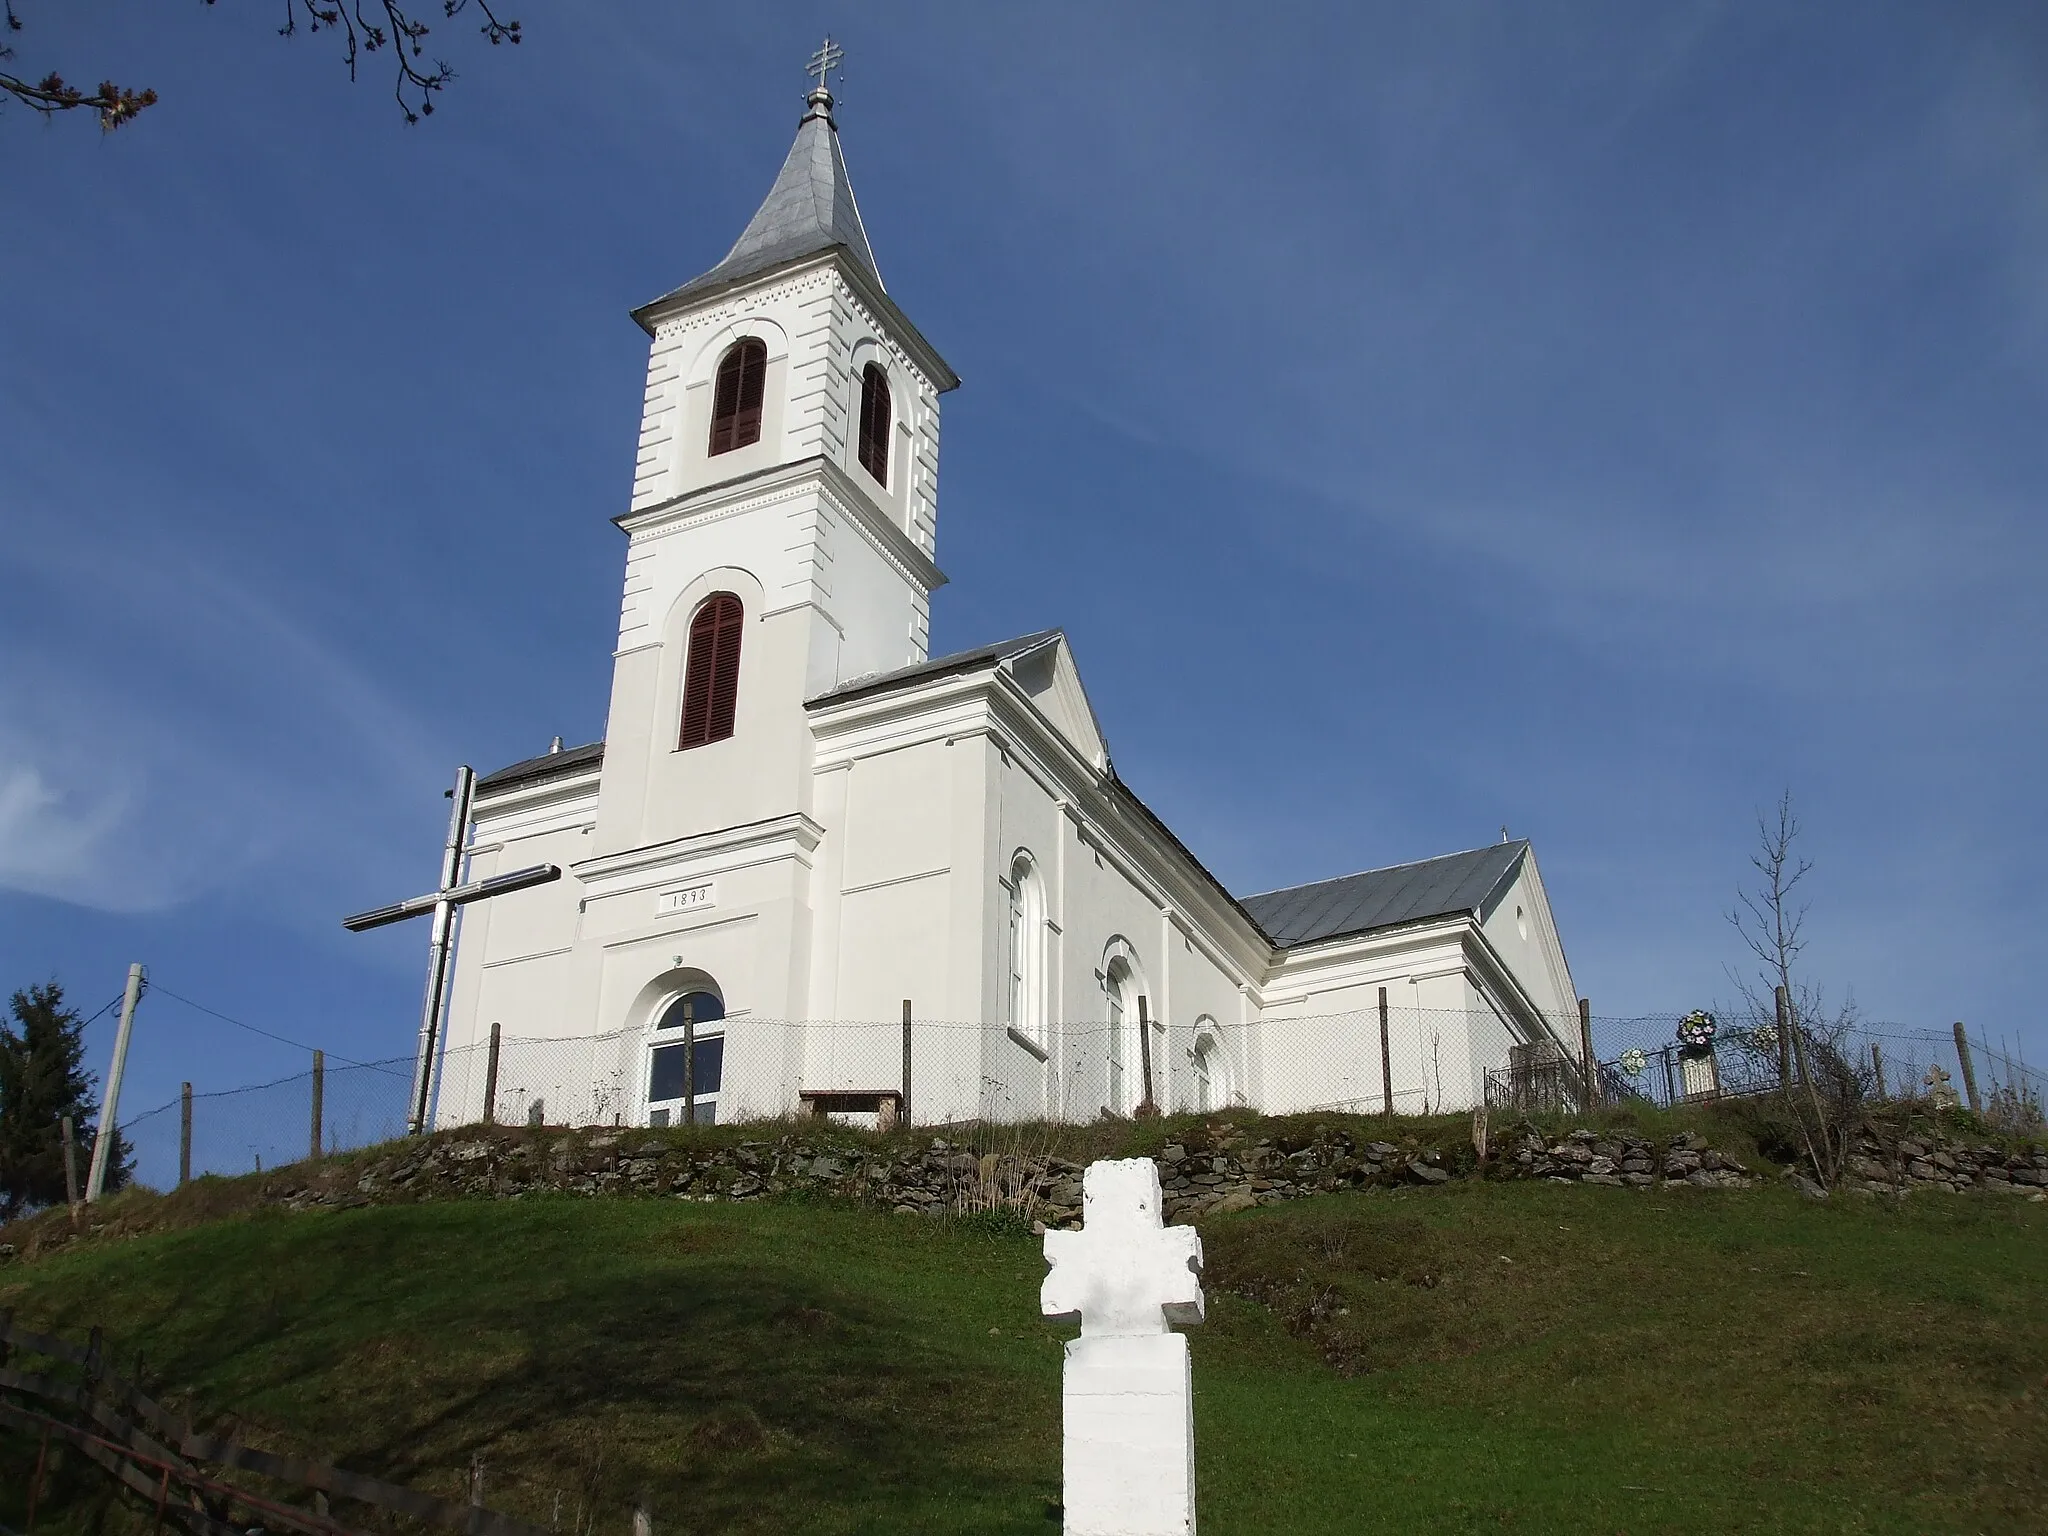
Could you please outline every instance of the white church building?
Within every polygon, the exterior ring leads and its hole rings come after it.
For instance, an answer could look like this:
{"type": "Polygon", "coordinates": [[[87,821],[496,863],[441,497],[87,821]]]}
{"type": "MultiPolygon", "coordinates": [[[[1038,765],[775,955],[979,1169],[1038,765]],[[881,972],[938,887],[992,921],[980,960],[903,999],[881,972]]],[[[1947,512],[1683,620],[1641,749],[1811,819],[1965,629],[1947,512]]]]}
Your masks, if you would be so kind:
{"type": "Polygon", "coordinates": [[[483,1117],[482,1050],[495,1029],[505,1044],[490,1108],[497,1118],[664,1124],[824,1111],[891,1118],[905,1105],[916,1123],[1214,1109],[1412,1111],[1469,1107],[1516,1047],[1576,1051],[1575,991],[1530,845],[1513,841],[1261,894],[1233,896],[1118,777],[1070,644],[1057,628],[941,657],[928,656],[930,602],[946,579],[937,562],[940,399],[960,381],[884,288],[849,183],[827,90],[813,90],[782,172],[729,254],[707,272],[633,313],[651,340],[631,505],[610,706],[604,740],[520,761],[478,779],[467,848],[470,879],[551,862],[563,878],[467,907],[459,931],[435,1120],[445,1126],[483,1117]]]}

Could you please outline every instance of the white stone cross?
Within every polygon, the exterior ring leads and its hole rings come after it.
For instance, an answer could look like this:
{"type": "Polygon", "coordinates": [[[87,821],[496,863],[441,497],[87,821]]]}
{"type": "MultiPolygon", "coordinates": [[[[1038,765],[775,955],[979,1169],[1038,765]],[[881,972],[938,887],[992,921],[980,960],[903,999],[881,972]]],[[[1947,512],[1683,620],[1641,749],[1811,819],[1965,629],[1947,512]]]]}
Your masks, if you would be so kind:
{"type": "Polygon", "coordinates": [[[1200,1323],[1204,1314],[1200,1238],[1192,1227],[1164,1227],[1157,1167],[1149,1158],[1095,1162],[1084,1172],[1083,1231],[1047,1231],[1043,1250],[1051,1269],[1041,1290],[1041,1311],[1050,1318],[1081,1322],[1081,1337],[1067,1344],[1063,1374],[1063,1527],[1069,1536],[1193,1536],[1195,1528],[1191,1370],[1186,1340],[1168,1325],[1200,1323]]]}

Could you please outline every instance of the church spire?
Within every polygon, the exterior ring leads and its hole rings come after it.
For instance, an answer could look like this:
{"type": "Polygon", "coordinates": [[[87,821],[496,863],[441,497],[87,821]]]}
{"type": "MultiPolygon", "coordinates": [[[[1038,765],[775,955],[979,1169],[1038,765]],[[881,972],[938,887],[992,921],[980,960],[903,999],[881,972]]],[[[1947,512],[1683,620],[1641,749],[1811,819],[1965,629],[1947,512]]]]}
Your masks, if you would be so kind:
{"type": "Polygon", "coordinates": [[[834,99],[824,80],[841,53],[829,38],[809,66],[820,78],[808,94],[794,143],[772,187],[733,247],[719,264],[665,297],[664,302],[706,292],[839,246],[878,290],[883,287],[850,183],[832,112],[834,99]]]}

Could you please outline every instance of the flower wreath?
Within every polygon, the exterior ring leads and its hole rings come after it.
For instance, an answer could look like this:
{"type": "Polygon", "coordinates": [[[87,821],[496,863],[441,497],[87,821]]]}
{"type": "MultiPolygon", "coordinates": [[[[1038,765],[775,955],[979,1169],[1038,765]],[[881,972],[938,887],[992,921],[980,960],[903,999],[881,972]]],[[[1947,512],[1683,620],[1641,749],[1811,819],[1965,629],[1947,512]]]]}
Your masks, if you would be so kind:
{"type": "Polygon", "coordinates": [[[1693,1051],[1705,1051],[1712,1046],[1718,1027],[1713,1015],[1702,1010],[1695,1010],[1681,1019],[1677,1027],[1677,1037],[1683,1047],[1693,1051]]]}
{"type": "Polygon", "coordinates": [[[1623,1052],[1620,1058],[1620,1065],[1624,1073],[1631,1078],[1639,1078],[1644,1074],[1648,1063],[1648,1054],[1641,1047],[1631,1047],[1623,1052]]]}

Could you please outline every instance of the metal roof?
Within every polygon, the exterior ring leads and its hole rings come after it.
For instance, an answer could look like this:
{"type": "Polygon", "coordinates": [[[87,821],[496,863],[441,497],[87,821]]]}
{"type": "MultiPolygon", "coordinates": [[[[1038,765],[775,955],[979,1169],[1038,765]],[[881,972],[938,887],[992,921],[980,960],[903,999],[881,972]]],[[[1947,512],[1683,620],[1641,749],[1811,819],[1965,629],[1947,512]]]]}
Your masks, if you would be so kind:
{"type": "Polygon", "coordinates": [[[1491,899],[1511,878],[1530,846],[1526,840],[1519,840],[1241,898],[1241,904],[1278,947],[1286,948],[1457,913],[1484,912],[1491,899]]]}
{"type": "Polygon", "coordinates": [[[733,247],[718,265],[655,302],[664,303],[734,282],[839,246],[878,290],[883,287],[853,193],[831,113],[830,93],[814,91],[788,156],[771,189],[733,247]]]}
{"type": "Polygon", "coordinates": [[[546,753],[509,765],[477,779],[473,789],[480,794],[544,781],[601,766],[606,744],[601,740],[580,746],[546,753]]]}
{"type": "Polygon", "coordinates": [[[1009,640],[946,655],[903,668],[856,677],[806,701],[807,708],[890,691],[947,676],[974,671],[1021,655],[1063,637],[1063,630],[1049,629],[1009,640]]]}

